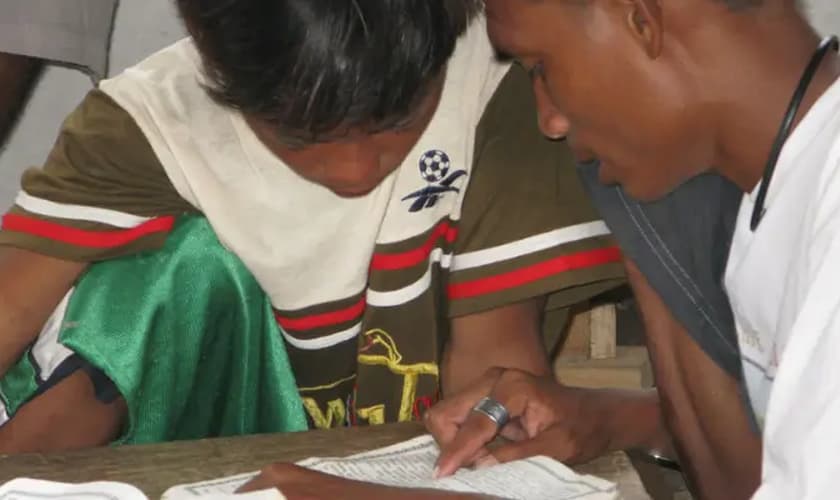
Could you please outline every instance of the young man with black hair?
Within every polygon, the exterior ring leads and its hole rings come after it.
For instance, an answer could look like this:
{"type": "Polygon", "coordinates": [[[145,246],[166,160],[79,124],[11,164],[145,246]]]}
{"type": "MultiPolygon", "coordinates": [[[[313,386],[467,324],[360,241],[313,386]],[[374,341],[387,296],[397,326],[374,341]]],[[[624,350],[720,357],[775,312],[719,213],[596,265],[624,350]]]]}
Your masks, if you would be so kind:
{"type": "Polygon", "coordinates": [[[111,442],[141,442],[418,419],[440,394],[461,390],[490,366],[504,365],[543,375],[549,372],[539,333],[543,310],[556,310],[616,285],[622,274],[619,256],[571,169],[557,169],[558,163],[572,161],[564,145],[543,140],[537,129],[533,102],[524,73],[495,61],[479,13],[479,2],[448,0],[308,1],[177,1],[191,36],[100,85],[68,119],[44,168],[30,170],[0,233],[0,407],[8,414],[0,428],[0,452],[75,448],[111,442]]]}
{"type": "MultiPolygon", "coordinates": [[[[569,462],[584,461],[612,449],[641,448],[677,458],[698,499],[823,499],[836,497],[840,374],[836,360],[840,347],[840,218],[840,63],[836,42],[817,36],[793,0],[571,1],[487,0],[488,28],[495,47],[515,58],[531,72],[543,132],[550,137],[565,137],[582,164],[582,173],[626,254],[629,276],[642,312],[657,383],[657,391],[643,392],[579,390],[516,370],[491,370],[481,382],[429,410],[427,424],[444,449],[438,462],[440,475],[449,475],[461,466],[544,454],[569,462]],[[522,439],[489,452],[484,448],[500,431],[493,421],[472,409],[486,396],[511,419],[504,433],[522,439]],[[661,238],[668,225],[678,230],[661,238]]],[[[249,488],[279,486],[291,500],[307,493],[306,486],[318,483],[322,491],[343,492],[343,497],[432,498],[436,493],[392,490],[328,478],[287,465],[270,466],[249,488]]]]}

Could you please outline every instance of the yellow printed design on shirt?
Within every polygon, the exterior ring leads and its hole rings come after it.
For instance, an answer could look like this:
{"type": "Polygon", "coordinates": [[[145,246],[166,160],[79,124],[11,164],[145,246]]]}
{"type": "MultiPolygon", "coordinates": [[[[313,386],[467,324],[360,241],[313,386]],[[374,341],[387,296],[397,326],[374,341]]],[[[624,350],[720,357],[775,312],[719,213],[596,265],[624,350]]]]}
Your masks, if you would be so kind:
{"type": "MultiPolygon", "coordinates": [[[[402,364],[403,357],[391,335],[381,329],[372,329],[364,333],[363,345],[358,356],[358,364],[362,366],[385,366],[393,374],[403,376],[403,384],[398,417],[398,421],[404,422],[413,420],[413,409],[420,375],[429,375],[437,378],[440,372],[436,363],[427,363],[402,364]]],[[[366,415],[377,414],[372,407],[358,410],[359,418],[366,418],[366,415]]],[[[370,423],[377,423],[372,420],[368,418],[370,423]]]]}

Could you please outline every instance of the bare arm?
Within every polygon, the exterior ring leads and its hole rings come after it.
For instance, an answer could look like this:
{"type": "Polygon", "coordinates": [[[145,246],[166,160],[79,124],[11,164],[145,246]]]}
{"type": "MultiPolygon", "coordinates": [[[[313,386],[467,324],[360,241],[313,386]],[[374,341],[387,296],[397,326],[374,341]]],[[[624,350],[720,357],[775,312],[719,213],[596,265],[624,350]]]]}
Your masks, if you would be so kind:
{"type": "Polygon", "coordinates": [[[632,262],[627,262],[628,278],[636,296],[646,329],[646,339],[654,367],[663,419],[671,435],[683,468],[700,499],[748,499],[760,482],[761,438],[753,432],[739,392],[737,382],[707,356],[673,317],[664,304],[632,262]]]}
{"type": "MultiPolygon", "coordinates": [[[[92,383],[84,372],[78,371],[19,409],[10,422],[0,428],[0,454],[65,450],[106,444],[117,436],[126,413],[125,404],[121,398],[110,404],[102,404],[96,399],[92,383]]],[[[36,338],[47,319],[85,268],[86,264],[61,260],[18,249],[0,247],[0,375],[4,374],[19,358],[24,351],[36,338]]]]}
{"type": "Polygon", "coordinates": [[[123,399],[119,398],[107,404],[100,402],[96,397],[93,384],[87,374],[81,370],[75,372],[44,393],[22,406],[8,423],[0,427],[0,454],[59,452],[107,445],[118,437],[123,428],[123,423],[127,415],[127,408],[123,399]]]}
{"type": "Polygon", "coordinates": [[[34,341],[47,319],[85,268],[85,264],[56,259],[28,251],[11,248],[0,248],[0,376],[6,373],[30,344],[34,341]]]}
{"type": "Polygon", "coordinates": [[[654,448],[667,452],[675,450],[700,499],[748,499],[759,483],[761,450],[760,437],[753,432],[736,381],[713,362],[674,319],[633,264],[628,263],[628,273],[642,310],[657,381],[657,392],[578,389],[560,386],[549,378],[538,378],[513,370],[492,370],[470,388],[446,399],[430,410],[426,420],[427,426],[441,445],[440,469],[445,475],[472,461],[498,431],[491,421],[469,411],[476,401],[488,394],[505,405],[530,437],[493,450],[494,459],[505,461],[540,454],[571,462],[587,461],[612,449],[654,448]]]}
{"type": "Polygon", "coordinates": [[[442,369],[443,392],[445,396],[459,392],[479,378],[491,367],[515,368],[538,375],[546,375],[550,373],[550,368],[541,338],[541,313],[544,300],[539,298],[453,319],[450,340],[446,347],[442,369]]]}
{"type": "Polygon", "coordinates": [[[0,146],[4,143],[7,136],[19,113],[28,94],[35,82],[43,63],[38,59],[4,53],[0,53],[0,146]]]}

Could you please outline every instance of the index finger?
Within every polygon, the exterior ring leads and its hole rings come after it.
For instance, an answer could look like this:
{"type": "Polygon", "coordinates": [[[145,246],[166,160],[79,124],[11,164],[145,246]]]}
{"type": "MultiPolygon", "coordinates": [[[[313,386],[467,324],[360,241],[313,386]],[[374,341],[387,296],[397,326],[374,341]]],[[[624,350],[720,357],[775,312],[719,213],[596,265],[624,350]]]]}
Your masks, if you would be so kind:
{"type": "MultiPolygon", "coordinates": [[[[437,466],[437,475],[444,476],[452,474],[478,453],[482,448],[496,437],[500,430],[496,422],[492,420],[486,415],[473,411],[471,407],[466,418],[450,442],[442,444],[437,466]]],[[[498,377],[489,397],[496,402],[504,406],[508,413],[508,417],[512,420],[522,416],[530,400],[534,399],[535,391],[538,381],[533,375],[518,370],[508,369],[498,377]]]]}
{"type": "Polygon", "coordinates": [[[235,493],[238,494],[259,491],[276,487],[273,480],[268,477],[264,473],[260,473],[243,485],[237,489],[235,493]]]}
{"type": "Polygon", "coordinates": [[[449,476],[455,472],[462,466],[468,463],[491,441],[495,438],[499,430],[497,424],[485,415],[470,410],[469,415],[459,429],[452,440],[442,446],[438,460],[435,476],[440,477],[449,476]]]}
{"type": "Polygon", "coordinates": [[[489,394],[502,373],[501,369],[490,369],[481,378],[467,388],[456,395],[446,398],[428,410],[424,416],[424,422],[427,429],[437,442],[439,446],[444,446],[453,440],[460,427],[470,415],[472,409],[478,401],[489,394]]]}

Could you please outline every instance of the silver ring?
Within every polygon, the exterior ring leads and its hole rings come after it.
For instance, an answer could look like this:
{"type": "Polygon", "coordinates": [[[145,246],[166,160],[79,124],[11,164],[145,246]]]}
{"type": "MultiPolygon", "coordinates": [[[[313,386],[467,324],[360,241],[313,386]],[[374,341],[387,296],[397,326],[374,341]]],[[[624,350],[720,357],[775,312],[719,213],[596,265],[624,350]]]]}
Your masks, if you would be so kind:
{"type": "Polygon", "coordinates": [[[489,397],[484,397],[473,407],[472,411],[480,413],[484,415],[496,424],[499,429],[503,428],[508,423],[510,415],[506,407],[497,401],[489,397]]]}

